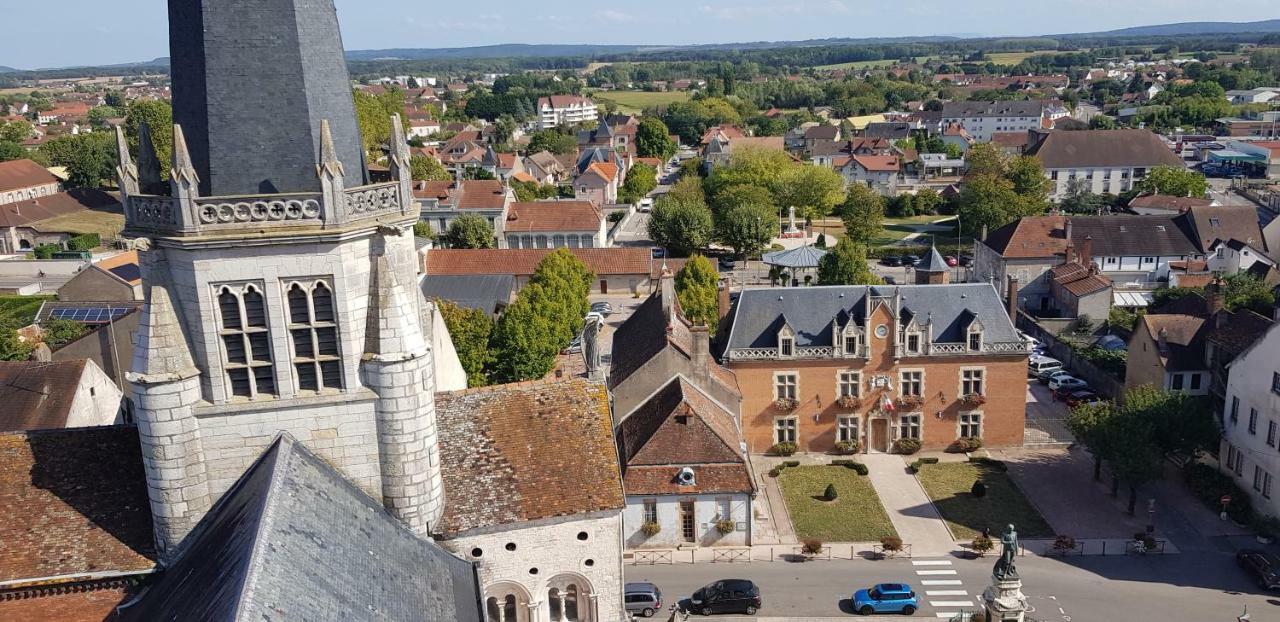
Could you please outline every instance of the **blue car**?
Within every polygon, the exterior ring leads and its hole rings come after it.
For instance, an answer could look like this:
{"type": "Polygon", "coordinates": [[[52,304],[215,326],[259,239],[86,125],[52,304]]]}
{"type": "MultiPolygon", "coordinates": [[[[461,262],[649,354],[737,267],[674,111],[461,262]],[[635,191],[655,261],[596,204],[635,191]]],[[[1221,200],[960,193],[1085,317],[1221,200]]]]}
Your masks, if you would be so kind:
{"type": "Polygon", "coordinates": [[[852,597],[854,611],[862,615],[871,615],[875,613],[901,613],[905,615],[912,615],[919,607],[917,596],[909,585],[898,583],[882,583],[867,589],[858,590],[852,597]]]}

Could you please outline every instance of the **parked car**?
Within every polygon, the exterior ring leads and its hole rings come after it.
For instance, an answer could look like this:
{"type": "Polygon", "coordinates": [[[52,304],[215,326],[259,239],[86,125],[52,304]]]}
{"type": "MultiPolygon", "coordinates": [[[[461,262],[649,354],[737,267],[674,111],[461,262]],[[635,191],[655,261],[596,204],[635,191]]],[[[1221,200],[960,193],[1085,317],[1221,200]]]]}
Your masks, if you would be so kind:
{"type": "Polygon", "coordinates": [[[1105,401],[1102,397],[1089,390],[1078,390],[1071,393],[1063,400],[1069,408],[1074,408],[1081,405],[1090,404],[1096,404],[1105,401]]]}
{"type": "Polygon", "coordinates": [[[643,198],[639,203],[637,208],[639,212],[644,213],[650,212],[653,206],[654,202],[652,198],[643,198]]]}
{"type": "Polygon", "coordinates": [[[1047,369],[1036,376],[1040,384],[1047,385],[1053,378],[1064,376],[1069,376],[1073,375],[1070,371],[1063,368],[1056,368],[1052,369],[1047,369]]]}
{"type": "Polygon", "coordinates": [[[1038,340],[1022,331],[1020,329],[1017,333],[1027,345],[1029,352],[1043,351],[1043,345],[1038,340]]]}
{"type": "Polygon", "coordinates": [[[599,313],[604,316],[607,317],[614,312],[612,305],[608,302],[602,301],[591,304],[590,311],[599,313]]]}
{"type": "Polygon", "coordinates": [[[958,261],[956,257],[948,255],[944,257],[946,264],[950,267],[954,267],[958,266],[958,261]]]}
{"type": "Polygon", "coordinates": [[[1048,386],[1051,391],[1057,391],[1062,388],[1071,388],[1075,390],[1082,390],[1088,387],[1087,381],[1068,375],[1052,377],[1048,382],[1048,386]]]}
{"type": "Polygon", "coordinates": [[[886,275],[881,278],[884,284],[889,285],[896,285],[897,283],[893,276],[886,275]]]}
{"type": "Polygon", "coordinates": [[[1059,361],[1050,357],[1032,355],[1028,361],[1028,377],[1038,377],[1045,372],[1050,372],[1063,369],[1062,363],[1059,361]]]}
{"type": "Polygon", "coordinates": [[[919,607],[918,597],[909,585],[901,583],[882,583],[867,589],[862,589],[855,592],[852,598],[854,612],[867,616],[877,613],[901,613],[907,615],[913,614],[919,607]]]}
{"type": "Polygon", "coordinates": [[[625,583],[624,588],[624,597],[625,609],[628,613],[637,614],[643,617],[651,617],[662,608],[661,590],[655,585],[647,582],[637,582],[635,583],[625,583]]]}
{"type": "Polygon", "coordinates": [[[879,263],[886,266],[895,267],[903,266],[903,259],[901,256],[893,255],[887,255],[882,257],[879,263]]]}
{"type": "Polygon", "coordinates": [[[1056,389],[1051,391],[1051,395],[1054,400],[1066,402],[1071,395],[1080,392],[1091,392],[1087,387],[1074,386],[1070,385],[1061,386],[1056,389]]]}
{"type": "Polygon", "coordinates": [[[736,269],[736,260],[731,256],[721,256],[718,260],[718,264],[721,271],[731,271],[736,269]]]}
{"type": "Polygon", "coordinates": [[[921,259],[920,257],[913,255],[905,255],[901,258],[904,265],[914,266],[920,263],[921,259]]]}
{"type": "Polygon", "coordinates": [[[1270,590],[1280,589],[1280,562],[1271,554],[1265,551],[1253,549],[1245,549],[1237,552],[1236,557],[1238,565],[1253,577],[1259,587],[1270,590]]]}
{"type": "Polygon", "coordinates": [[[751,580],[737,579],[728,579],[715,582],[699,589],[692,594],[690,601],[692,611],[705,615],[716,613],[744,613],[752,616],[763,606],[759,588],[751,580]]]}

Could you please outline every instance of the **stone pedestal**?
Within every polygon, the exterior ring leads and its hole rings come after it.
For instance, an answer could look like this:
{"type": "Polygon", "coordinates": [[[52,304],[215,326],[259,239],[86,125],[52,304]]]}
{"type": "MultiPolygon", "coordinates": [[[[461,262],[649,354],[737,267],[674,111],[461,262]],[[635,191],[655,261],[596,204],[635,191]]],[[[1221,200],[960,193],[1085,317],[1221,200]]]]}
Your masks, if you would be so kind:
{"type": "Polygon", "coordinates": [[[987,617],[987,622],[1024,622],[1029,605],[1021,590],[1021,579],[1015,576],[1000,578],[994,575],[992,583],[982,594],[982,601],[987,617]]]}

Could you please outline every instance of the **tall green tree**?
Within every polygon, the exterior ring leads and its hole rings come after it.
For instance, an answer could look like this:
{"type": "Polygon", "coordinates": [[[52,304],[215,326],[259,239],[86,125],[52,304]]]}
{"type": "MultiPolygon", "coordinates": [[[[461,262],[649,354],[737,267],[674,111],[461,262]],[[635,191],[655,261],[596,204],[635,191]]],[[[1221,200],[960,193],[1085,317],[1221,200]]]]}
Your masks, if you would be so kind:
{"type": "Polygon", "coordinates": [[[410,161],[410,167],[413,181],[447,181],[452,178],[450,174],[436,158],[421,154],[416,154],[411,156],[410,161]]]}
{"type": "Polygon", "coordinates": [[[673,196],[669,193],[658,199],[653,208],[648,224],[648,231],[650,239],[676,256],[685,256],[697,250],[707,247],[713,238],[714,228],[712,212],[699,197],[673,196]]]}
{"type": "Polygon", "coordinates": [[[772,202],[772,196],[765,188],[747,184],[740,184],[720,191],[716,196],[716,205],[713,217],[716,240],[732,249],[738,258],[755,257],[779,232],[778,215],[772,202]]]}
{"type": "Polygon", "coordinates": [[[785,168],[781,178],[776,184],[774,192],[776,204],[785,208],[795,207],[798,215],[809,221],[826,216],[846,198],[844,178],[832,168],[817,166],[789,166],[785,168]]]}
{"type": "Polygon", "coordinates": [[[577,150],[577,141],[575,136],[566,129],[558,128],[550,128],[533,132],[530,136],[530,141],[526,148],[526,153],[534,154],[544,150],[556,155],[562,155],[572,153],[577,150]]]}
{"type": "Polygon", "coordinates": [[[136,158],[138,151],[138,142],[139,128],[143,123],[147,125],[156,156],[163,170],[167,170],[171,161],[173,129],[172,107],[167,101],[157,100],[137,100],[129,105],[125,120],[125,129],[131,150],[136,158]]]}
{"type": "Polygon", "coordinates": [[[450,248],[465,249],[478,249],[493,248],[495,234],[493,229],[485,218],[474,214],[463,214],[452,221],[444,234],[439,239],[450,248]]]}
{"type": "Polygon", "coordinates": [[[19,144],[31,137],[33,128],[30,122],[21,119],[0,123],[0,141],[17,143],[19,144]]]}
{"type": "Polygon", "coordinates": [[[624,181],[618,192],[619,200],[624,203],[637,203],[657,187],[657,171],[653,166],[643,163],[635,163],[627,173],[624,181]]]}
{"type": "Polygon", "coordinates": [[[93,132],[74,135],[62,135],[43,144],[38,152],[39,158],[49,165],[65,167],[67,172],[67,185],[71,187],[97,188],[106,179],[114,178],[114,169],[117,159],[114,138],[109,132],[93,132]]]}
{"type": "Polygon", "coordinates": [[[966,167],[966,177],[991,176],[1003,177],[1006,173],[1007,161],[1003,153],[992,143],[978,143],[969,149],[964,156],[966,167]]]}
{"type": "Polygon", "coordinates": [[[685,318],[696,325],[715,326],[719,320],[718,297],[718,274],[712,264],[707,258],[695,254],[689,258],[675,276],[675,291],[685,318]]]}
{"type": "Polygon", "coordinates": [[[847,237],[842,239],[819,260],[818,273],[819,285],[872,285],[882,283],[881,279],[872,272],[867,260],[865,247],[847,237]]]}
{"type": "Polygon", "coordinates": [[[384,158],[383,147],[389,143],[392,133],[392,114],[398,114],[405,123],[404,106],[404,91],[393,89],[376,95],[360,90],[352,91],[356,117],[365,149],[370,162],[375,162],[384,158]]]}
{"type": "Polygon", "coordinates": [[[8,141],[0,141],[0,162],[8,161],[27,158],[28,155],[26,151],[19,143],[8,141]]]}
{"type": "Polygon", "coordinates": [[[544,297],[541,285],[531,283],[521,290],[513,303],[506,308],[496,325],[492,339],[494,356],[491,375],[499,382],[514,382],[543,378],[554,368],[555,360],[562,346],[557,330],[555,319],[547,314],[546,310],[537,306],[544,297]]]}
{"type": "Polygon", "coordinates": [[[469,387],[485,386],[488,382],[487,366],[492,363],[492,354],[489,346],[494,328],[494,322],[490,315],[479,309],[464,308],[451,301],[436,299],[436,304],[441,313],[462,366],[466,372],[469,387]]]}
{"type": "Polygon", "coordinates": [[[882,233],[885,210],[885,201],[883,197],[870,188],[862,184],[852,184],[849,189],[847,197],[841,206],[839,212],[845,226],[847,236],[854,241],[865,246],[870,246],[873,240],[882,233]]]}
{"type": "Polygon", "coordinates": [[[635,141],[637,156],[642,157],[655,157],[664,160],[669,159],[676,153],[677,147],[666,124],[659,118],[655,116],[642,116],[636,131],[635,141]]]}
{"type": "Polygon", "coordinates": [[[1270,310],[1276,301],[1274,290],[1265,282],[1248,273],[1242,272],[1224,278],[1225,284],[1224,303],[1227,308],[1234,311],[1244,308],[1252,309],[1266,316],[1270,316],[1270,310]]]}
{"type": "Polygon", "coordinates": [[[745,185],[763,188],[771,193],[771,203],[777,205],[777,192],[784,177],[795,164],[787,154],[781,151],[750,147],[746,147],[733,152],[727,165],[715,168],[704,182],[711,206],[718,210],[723,202],[721,195],[737,186],[745,185]]]}
{"type": "Polygon", "coordinates": [[[1139,187],[1143,192],[1181,197],[1204,197],[1208,189],[1208,184],[1204,175],[1195,171],[1179,167],[1165,166],[1158,166],[1151,169],[1143,180],[1139,183],[1139,187]]]}
{"type": "Polygon", "coordinates": [[[594,276],[590,269],[567,248],[559,248],[548,254],[537,265],[529,281],[543,286],[541,292],[547,295],[538,301],[539,308],[549,313],[559,328],[557,332],[562,347],[570,342],[572,338],[582,331],[585,316],[589,310],[589,293],[594,276]]]}

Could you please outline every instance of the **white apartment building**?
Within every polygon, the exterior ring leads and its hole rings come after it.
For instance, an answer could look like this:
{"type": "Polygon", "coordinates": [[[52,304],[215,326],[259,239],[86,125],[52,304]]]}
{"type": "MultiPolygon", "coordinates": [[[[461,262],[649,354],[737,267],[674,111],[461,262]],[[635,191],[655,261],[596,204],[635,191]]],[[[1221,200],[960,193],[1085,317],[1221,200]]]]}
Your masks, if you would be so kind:
{"type": "Polygon", "coordinates": [[[1099,194],[1108,193],[1117,194],[1130,190],[1153,168],[1159,166],[1183,167],[1184,163],[1158,136],[1148,130],[1124,129],[1120,130],[1058,131],[1049,133],[1029,152],[1040,159],[1046,175],[1052,183],[1050,198],[1055,201],[1062,200],[1073,191],[1099,194]]]}
{"type": "Polygon", "coordinates": [[[1022,132],[1041,129],[1046,106],[1040,101],[1030,100],[1028,101],[958,101],[945,103],[943,108],[940,127],[944,129],[953,124],[963,127],[964,131],[976,142],[987,142],[991,140],[991,135],[996,132],[1022,132]]]}
{"type": "Polygon", "coordinates": [[[1255,511],[1280,518],[1280,481],[1280,429],[1280,324],[1269,329],[1261,339],[1237,357],[1228,367],[1229,373],[1223,413],[1223,433],[1220,454],[1223,469],[1236,478],[1238,486],[1249,494],[1255,511]]]}
{"type": "Polygon", "coordinates": [[[596,121],[598,117],[597,108],[593,101],[589,98],[575,95],[554,95],[538,99],[539,129],[546,129],[560,125],[572,125],[590,121],[596,121]]]}

